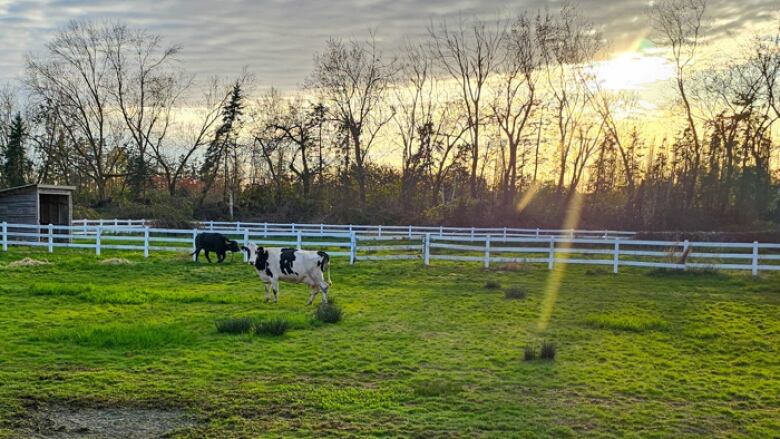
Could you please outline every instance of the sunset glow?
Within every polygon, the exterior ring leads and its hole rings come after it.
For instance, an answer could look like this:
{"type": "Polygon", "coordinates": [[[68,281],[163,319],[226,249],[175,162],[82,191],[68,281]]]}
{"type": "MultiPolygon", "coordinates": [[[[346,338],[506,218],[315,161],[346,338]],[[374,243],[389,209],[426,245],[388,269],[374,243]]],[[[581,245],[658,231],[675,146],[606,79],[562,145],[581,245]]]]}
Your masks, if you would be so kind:
{"type": "Polygon", "coordinates": [[[596,79],[603,88],[610,91],[633,90],[638,90],[653,83],[670,79],[674,76],[674,67],[667,58],[659,55],[651,55],[640,52],[625,52],[605,61],[600,62],[594,65],[593,70],[596,79]]]}

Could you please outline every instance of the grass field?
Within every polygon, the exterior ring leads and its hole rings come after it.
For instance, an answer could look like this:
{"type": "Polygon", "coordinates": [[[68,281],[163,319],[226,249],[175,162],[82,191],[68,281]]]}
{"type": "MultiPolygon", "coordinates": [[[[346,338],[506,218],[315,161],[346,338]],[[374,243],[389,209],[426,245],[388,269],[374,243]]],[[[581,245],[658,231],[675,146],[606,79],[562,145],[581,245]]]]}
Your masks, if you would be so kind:
{"type": "MultiPolygon", "coordinates": [[[[351,267],[339,259],[334,260],[332,293],[345,315],[340,323],[326,324],[313,320],[314,307],[304,306],[308,296],[305,286],[282,284],[279,304],[262,303],[262,286],[250,267],[241,264],[239,254],[223,265],[194,264],[184,255],[155,255],[148,259],[129,253],[106,253],[101,258],[126,257],[132,264],[107,265],[86,252],[59,251],[51,255],[36,250],[14,249],[0,257],[0,437],[26,437],[46,430],[41,413],[63,407],[73,411],[139,409],[184,413],[188,422],[175,425],[174,437],[404,436],[439,437],[780,437],[780,276],[727,273],[668,273],[626,269],[618,276],[598,269],[569,266],[562,277],[547,328],[537,326],[545,304],[549,273],[544,266],[485,271],[478,265],[437,262],[427,269],[418,262],[363,262],[351,267]],[[280,318],[288,320],[290,328],[282,337],[218,333],[214,321],[227,317],[280,318]],[[543,341],[555,343],[555,360],[522,361],[525,346],[538,347],[543,341]],[[13,267],[8,264],[27,256],[50,261],[50,265],[13,267]]],[[[79,432],[58,431],[51,437],[77,437],[79,432]]]]}

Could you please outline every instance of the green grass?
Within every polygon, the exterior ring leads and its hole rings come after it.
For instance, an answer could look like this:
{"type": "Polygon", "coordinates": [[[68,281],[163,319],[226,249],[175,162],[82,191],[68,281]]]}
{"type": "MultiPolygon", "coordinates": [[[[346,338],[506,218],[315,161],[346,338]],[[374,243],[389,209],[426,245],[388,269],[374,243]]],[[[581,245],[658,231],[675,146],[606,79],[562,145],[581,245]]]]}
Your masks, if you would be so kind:
{"type": "Polygon", "coordinates": [[[171,407],[188,411],[198,422],[176,433],[174,437],[627,437],[778,437],[780,423],[780,275],[731,273],[670,275],[623,267],[618,275],[595,275],[583,266],[568,266],[556,294],[550,294],[549,273],[543,264],[518,270],[486,271],[478,264],[435,262],[424,268],[419,261],[348,264],[337,257],[332,263],[333,288],[344,317],[337,324],[325,324],[315,318],[316,305],[305,306],[309,293],[304,285],[282,284],[278,304],[264,303],[263,287],[252,268],[240,263],[194,264],[183,254],[154,254],[149,260],[129,252],[104,252],[102,258],[125,257],[131,265],[105,265],[87,251],[12,249],[0,257],[0,437],[23,437],[30,404],[63,404],[74,407],[171,407]],[[284,337],[258,336],[253,331],[233,336],[217,332],[215,322],[228,316],[257,322],[288,321],[284,337]],[[503,289],[486,289],[488,281],[525,291],[524,300],[506,300],[503,289]],[[8,263],[27,256],[51,261],[50,266],[8,267],[8,263]],[[554,361],[539,359],[544,340],[555,344],[554,361]],[[542,330],[538,319],[548,305],[553,304],[549,324],[542,330]],[[536,361],[523,361],[526,346],[535,349],[536,361]]]}

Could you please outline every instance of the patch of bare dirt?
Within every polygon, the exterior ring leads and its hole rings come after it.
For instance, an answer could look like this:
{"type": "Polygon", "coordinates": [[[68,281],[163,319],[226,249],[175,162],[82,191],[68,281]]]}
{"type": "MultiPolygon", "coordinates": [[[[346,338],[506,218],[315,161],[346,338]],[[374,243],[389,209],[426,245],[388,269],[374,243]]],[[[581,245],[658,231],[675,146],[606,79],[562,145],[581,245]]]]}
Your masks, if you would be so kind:
{"type": "Polygon", "coordinates": [[[142,439],[166,437],[177,430],[195,425],[194,419],[183,411],[166,409],[117,407],[101,408],[73,407],[56,405],[52,406],[38,406],[30,409],[22,432],[26,437],[52,439],[100,439],[117,438],[142,439]]]}

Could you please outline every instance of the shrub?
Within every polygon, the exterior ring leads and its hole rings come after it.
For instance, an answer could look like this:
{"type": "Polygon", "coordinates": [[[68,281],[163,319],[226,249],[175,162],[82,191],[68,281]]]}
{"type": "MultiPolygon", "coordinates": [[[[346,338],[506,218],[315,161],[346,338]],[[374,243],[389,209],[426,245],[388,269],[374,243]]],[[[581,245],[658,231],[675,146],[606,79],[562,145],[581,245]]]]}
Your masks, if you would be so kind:
{"type": "Polygon", "coordinates": [[[500,282],[493,280],[487,280],[484,286],[487,289],[497,289],[501,288],[501,286],[500,282]]]}
{"type": "Polygon", "coordinates": [[[544,341],[541,343],[540,354],[540,358],[544,360],[554,360],[556,353],[556,349],[555,344],[551,342],[544,341]]]}
{"type": "Polygon", "coordinates": [[[524,348],[523,356],[523,360],[526,361],[532,361],[536,359],[536,351],[534,347],[530,345],[526,345],[524,348]]]}
{"type": "Polygon", "coordinates": [[[246,333],[250,331],[253,325],[252,319],[247,317],[241,318],[228,318],[217,320],[215,323],[218,332],[222,333],[237,334],[246,333]]]}
{"type": "Polygon", "coordinates": [[[317,307],[315,314],[315,318],[325,323],[336,323],[340,321],[342,317],[342,311],[339,306],[332,302],[330,303],[320,303],[317,307]]]}
{"type": "Polygon", "coordinates": [[[255,323],[255,333],[258,335],[263,335],[280,336],[284,334],[290,327],[290,323],[286,319],[280,318],[273,318],[275,319],[266,320],[255,323]]]}
{"type": "Polygon", "coordinates": [[[505,298],[508,299],[524,299],[526,296],[526,292],[523,290],[519,288],[511,288],[505,291],[505,298]]]}

